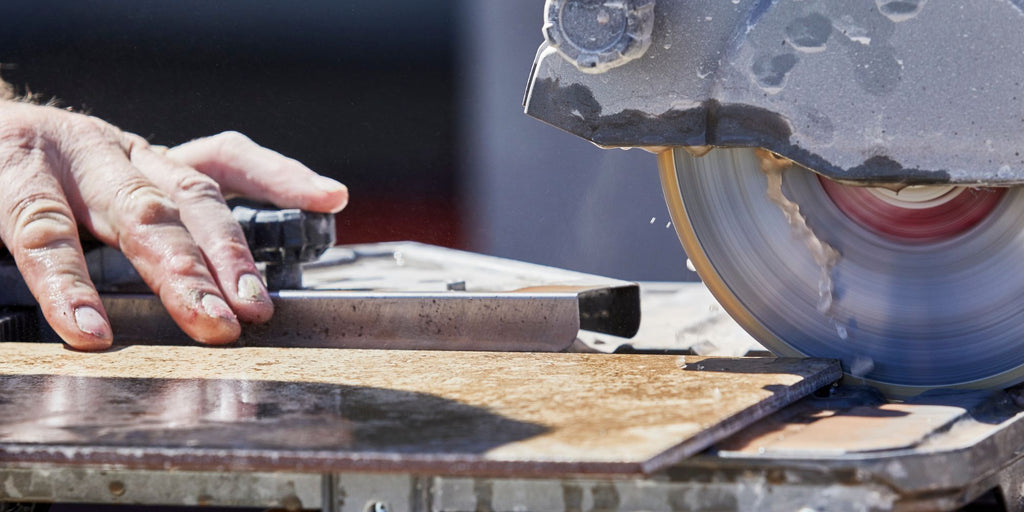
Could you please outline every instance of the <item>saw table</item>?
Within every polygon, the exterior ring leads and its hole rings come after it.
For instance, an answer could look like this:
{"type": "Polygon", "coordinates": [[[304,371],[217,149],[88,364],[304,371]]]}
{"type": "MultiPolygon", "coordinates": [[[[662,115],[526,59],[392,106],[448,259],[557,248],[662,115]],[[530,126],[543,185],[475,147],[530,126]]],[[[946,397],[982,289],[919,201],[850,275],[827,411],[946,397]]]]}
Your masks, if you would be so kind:
{"type": "MultiPolygon", "coordinates": [[[[986,496],[1020,508],[1020,447],[1024,445],[1024,398],[1018,390],[926,395],[891,403],[870,388],[834,385],[842,371],[832,360],[772,358],[730,320],[700,283],[647,283],[642,286],[643,322],[633,339],[582,330],[567,343],[535,344],[531,353],[499,352],[463,343],[454,350],[409,350],[392,342],[383,350],[319,347],[308,337],[296,346],[241,345],[225,348],[127,342],[104,354],[79,354],[52,343],[0,343],[0,375],[5,391],[0,407],[0,494],[7,503],[106,503],[364,511],[371,510],[951,510],[986,496]]],[[[312,267],[303,272],[310,288],[370,281],[373,275],[440,273],[416,281],[426,302],[473,291],[448,290],[456,274],[467,290],[487,287],[470,262],[488,267],[492,281],[522,288],[499,271],[502,260],[413,244],[337,248],[363,256],[363,264],[312,267]]],[[[535,271],[558,272],[509,261],[507,270],[523,279],[535,271]]],[[[556,322],[579,322],[576,317],[552,315],[556,322]]],[[[377,282],[375,294],[399,286],[377,282]]]]}
{"type": "Polygon", "coordinates": [[[641,147],[655,153],[671,221],[703,285],[629,283],[412,244],[332,248],[330,215],[235,209],[253,255],[263,262],[277,312],[270,324],[247,328],[234,348],[199,348],[189,342],[117,252],[99,249],[86,256],[119,344],[105,354],[72,353],[53,341],[12,262],[0,259],[0,284],[6,291],[0,326],[0,382],[0,498],[9,502],[143,503],[363,511],[648,510],[885,510],[1024,509],[1024,321],[1018,264],[1024,254],[1024,161],[1020,137],[1024,110],[1024,5],[1018,0],[976,2],[773,0],[549,0],[524,103],[525,113],[604,147],[641,147]],[[736,325],[777,355],[773,358],[736,325]]]}

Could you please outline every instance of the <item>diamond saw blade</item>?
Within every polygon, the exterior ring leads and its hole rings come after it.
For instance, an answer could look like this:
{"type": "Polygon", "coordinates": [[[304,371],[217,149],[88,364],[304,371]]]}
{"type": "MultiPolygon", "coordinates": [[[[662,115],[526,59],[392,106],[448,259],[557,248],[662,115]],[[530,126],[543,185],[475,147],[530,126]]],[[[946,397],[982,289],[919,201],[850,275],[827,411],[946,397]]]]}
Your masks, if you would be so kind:
{"type": "MultiPolygon", "coordinates": [[[[764,346],[781,355],[840,359],[846,373],[896,396],[910,396],[933,388],[992,388],[1009,386],[1024,380],[1024,274],[1014,271],[1024,256],[1024,189],[1001,189],[996,198],[983,201],[988,211],[940,237],[906,239],[881,231],[836,203],[815,173],[780,160],[765,162],[772,154],[754,149],[717,149],[700,158],[679,147],[659,155],[663,189],[679,238],[703,281],[731,315],[764,346]]],[[[948,190],[921,199],[932,208],[948,190]]]]}

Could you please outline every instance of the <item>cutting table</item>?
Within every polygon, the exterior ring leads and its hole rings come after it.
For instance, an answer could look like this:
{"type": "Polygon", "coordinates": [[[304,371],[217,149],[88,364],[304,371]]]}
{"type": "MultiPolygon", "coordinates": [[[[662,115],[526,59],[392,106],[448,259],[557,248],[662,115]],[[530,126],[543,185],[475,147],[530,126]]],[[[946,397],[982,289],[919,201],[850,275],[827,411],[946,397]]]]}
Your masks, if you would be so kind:
{"type": "MultiPolygon", "coordinates": [[[[926,394],[907,401],[891,402],[871,388],[836,384],[843,372],[833,360],[773,358],[728,318],[701,283],[643,283],[643,320],[634,338],[579,329],[569,342],[521,353],[463,345],[454,350],[374,349],[316,347],[309,338],[293,347],[243,343],[229,348],[126,342],[101,355],[73,352],[56,343],[0,343],[0,379],[6,392],[0,407],[0,494],[8,503],[115,503],[359,511],[378,510],[952,510],[981,498],[1020,507],[1019,452],[1024,443],[1024,398],[1019,390],[926,394]]],[[[365,277],[396,267],[422,275],[427,261],[458,261],[453,275],[471,276],[469,254],[411,243],[336,249],[363,255],[365,277]]],[[[314,265],[304,273],[312,288],[355,280],[343,264],[332,271],[314,265]]],[[[447,289],[454,278],[434,276],[417,282],[447,289]]],[[[532,270],[554,271],[509,261],[520,280],[532,270]]],[[[500,260],[478,256],[498,282],[500,260]]],[[[465,294],[484,284],[473,276],[464,280],[465,294]]]]}

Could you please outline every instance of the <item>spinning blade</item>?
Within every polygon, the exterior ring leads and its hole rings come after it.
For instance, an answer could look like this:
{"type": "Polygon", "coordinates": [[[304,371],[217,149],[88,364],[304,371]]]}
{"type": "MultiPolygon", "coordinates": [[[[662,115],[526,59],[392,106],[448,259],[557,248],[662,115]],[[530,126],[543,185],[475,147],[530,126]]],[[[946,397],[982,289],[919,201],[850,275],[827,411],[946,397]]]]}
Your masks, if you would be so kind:
{"type": "Polygon", "coordinates": [[[973,219],[935,237],[903,237],[877,229],[882,223],[864,222],[863,213],[840,208],[814,172],[777,160],[760,149],[717,149],[699,158],[678,147],[659,156],[663,189],[680,239],[704,282],[732,316],[759,341],[778,354],[840,359],[845,372],[897,395],[913,395],[932,388],[1000,388],[1024,381],[1024,274],[1014,271],[1024,258],[1024,189],[965,189],[961,193],[980,195],[973,219]],[[784,197],[799,206],[791,221],[768,195],[769,179],[761,166],[767,157],[767,167],[780,169],[784,197]],[[810,231],[798,229],[802,217],[810,231]]]}

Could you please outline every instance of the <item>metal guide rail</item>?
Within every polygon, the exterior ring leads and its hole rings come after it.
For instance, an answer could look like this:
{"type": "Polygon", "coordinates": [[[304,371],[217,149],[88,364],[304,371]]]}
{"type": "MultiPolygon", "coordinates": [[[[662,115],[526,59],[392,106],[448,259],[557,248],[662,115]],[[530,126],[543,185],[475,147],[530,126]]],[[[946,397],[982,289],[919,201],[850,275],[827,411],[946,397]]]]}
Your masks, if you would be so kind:
{"type": "MultiPolygon", "coordinates": [[[[580,329],[628,337],[637,331],[640,320],[638,285],[630,282],[410,242],[331,247],[317,260],[294,265],[287,273],[301,285],[271,292],[276,314],[268,324],[246,326],[238,343],[248,346],[269,346],[520,351],[562,351],[574,343],[580,329]]],[[[114,331],[115,344],[191,344],[124,257],[116,250],[102,247],[86,252],[91,277],[98,288],[114,331]]],[[[0,309],[0,339],[11,341],[42,339],[56,342],[56,336],[47,326],[13,262],[0,261],[0,283],[7,291],[0,309]]]]}

